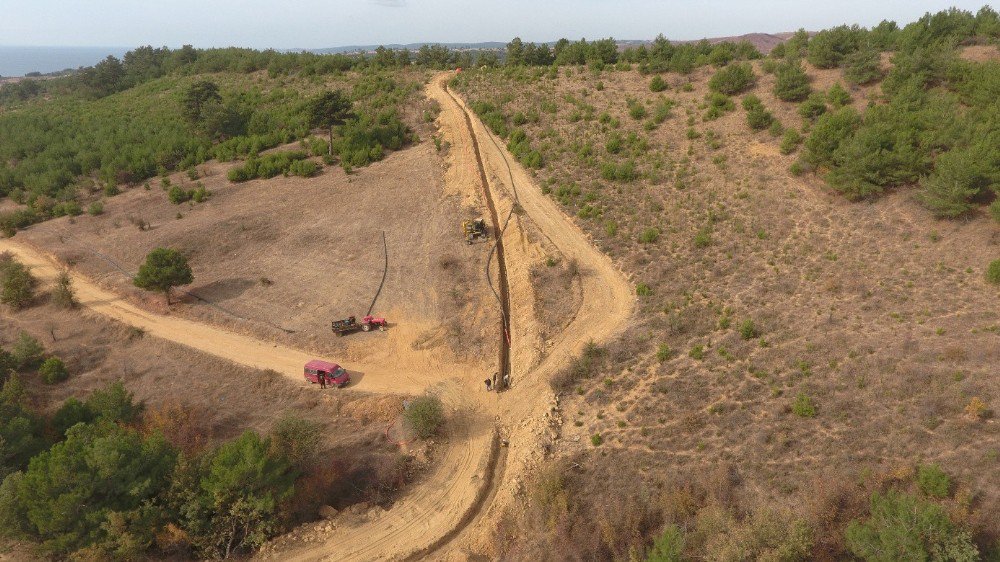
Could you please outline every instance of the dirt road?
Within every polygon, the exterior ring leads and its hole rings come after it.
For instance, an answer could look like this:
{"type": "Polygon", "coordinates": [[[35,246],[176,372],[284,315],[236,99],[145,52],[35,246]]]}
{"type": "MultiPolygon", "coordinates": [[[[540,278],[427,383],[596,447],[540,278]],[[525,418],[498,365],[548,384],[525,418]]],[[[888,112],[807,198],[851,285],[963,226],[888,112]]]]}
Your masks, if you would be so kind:
{"type": "MultiPolygon", "coordinates": [[[[433,357],[402,357],[409,367],[404,374],[396,363],[384,361],[384,352],[356,366],[356,389],[374,392],[419,393],[429,388],[441,396],[451,411],[450,431],[434,469],[387,511],[370,513],[362,524],[329,532],[314,546],[293,549],[266,549],[261,556],[288,560],[366,560],[402,558],[416,552],[438,559],[474,547],[476,539],[514,498],[512,488],[504,485],[528,470],[538,449],[535,434],[551,394],[547,386],[549,376],[565,366],[590,341],[604,342],[623,329],[636,304],[632,287],[609,259],[593,247],[580,229],[534,183],[532,178],[472,115],[472,130],[467,126],[464,102],[448,94],[445,84],[451,73],[437,76],[428,86],[427,95],[441,104],[439,124],[451,147],[445,189],[467,194],[481,176],[472,140],[476,135],[492,195],[510,209],[515,199],[537,228],[566,259],[577,260],[584,294],[577,316],[544,350],[538,338],[518,332],[517,326],[537,326],[530,303],[521,302],[533,295],[527,276],[515,276],[511,290],[511,353],[514,388],[500,395],[482,393],[479,374],[462,373],[461,367],[433,365],[433,357]],[[495,472],[490,472],[497,420],[512,442],[505,461],[495,472]],[[432,374],[412,366],[437,369],[432,374]]],[[[74,286],[81,305],[159,337],[244,365],[275,370],[295,379],[301,377],[301,365],[312,356],[298,350],[279,346],[181,318],[149,314],[80,276],[74,276],[74,286]]],[[[0,239],[0,251],[12,251],[42,279],[52,283],[61,268],[44,254],[14,241],[0,239]]],[[[514,222],[504,238],[511,247],[510,261],[532,256],[526,237],[514,222]]],[[[514,264],[524,272],[531,264],[514,264]]]]}
{"type": "MultiPolygon", "coordinates": [[[[451,72],[436,77],[428,86],[426,94],[443,108],[438,122],[445,137],[451,144],[450,165],[446,188],[459,192],[478,184],[480,175],[471,135],[477,136],[481,158],[493,197],[505,215],[516,200],[531,221],[564,258],[578,261],[584,297],[573,321],[541,351],[536,338],[519,336],[518,326],[537,325],[536,319],[522,317],[534,309],[517,299],[530,299],[531,286],[514,286],[528,281],[527,276],[511,276],[511,356],[514,387],[500,395],[484,395],[477,380],[466,380],[448,390],[463,394],[457,398],[469,417],[451,426],[466,434],[454,436],[447,453],[434,473],[393,507],[362,526],[330,532],[326,543],[277,557],[295,560],[360,560],[401,559],[417,552],[417,558],[444,559],[466,559],[471,552],[478,552],[505,508],[517,500],[511,481],[524,478],[539,454],[536,432],[544,425],[543,414],[549,403],[548,377],[567,365],[589,341],[604,342],[623,330],[635,307],[634,290],[610,259],[594,248],[580,229],[536,186],[532,178],[470,112],[472,131],[465,122],[466,110],[463,100],[451,95],[444,84],[451,72]],[[489,441],[494,418],[511,443],[505,457],[486,490],[489,441]],[[440,537],[451,539],[435,546],[440,537]]],[[[505,234],[509,269],[526,269],[526,265],[511,262],[531,255],[530,244],[515,221],[505,234]]]]}

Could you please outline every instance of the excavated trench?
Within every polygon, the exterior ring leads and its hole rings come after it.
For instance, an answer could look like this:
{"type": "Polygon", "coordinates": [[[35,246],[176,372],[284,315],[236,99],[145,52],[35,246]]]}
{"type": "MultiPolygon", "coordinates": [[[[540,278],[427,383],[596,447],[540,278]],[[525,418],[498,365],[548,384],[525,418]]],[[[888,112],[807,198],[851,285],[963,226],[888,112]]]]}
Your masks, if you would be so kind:
{"type": "Polygon", "coordinates": [[[494,286],[489,271],[489,260],[487,264],[487,278],[500,303],[501,311],[501,339],[499,349],[499,367],[498,380],[503,380],[510,372],[510,307],[509,288],[505,258],[503,240],[504,227],[502,227],[489,186],[478,139],[468,112],[458,101],[445,83],[444,90],[461,110],[471,137],[485,199],[490,213],[496,240],[494,249],[498,265],[498,287],[494,286]]]}

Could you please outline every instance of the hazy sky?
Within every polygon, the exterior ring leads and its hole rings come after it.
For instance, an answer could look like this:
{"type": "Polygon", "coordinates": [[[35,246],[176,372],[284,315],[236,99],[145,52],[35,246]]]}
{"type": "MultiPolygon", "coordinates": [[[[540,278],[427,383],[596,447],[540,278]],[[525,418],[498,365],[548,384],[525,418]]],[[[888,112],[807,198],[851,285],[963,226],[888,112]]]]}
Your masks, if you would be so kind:
{"type": "Polygon", "coordinates": [[[817,29],[848,22],[871,26],[886,18],[908,23],[928,11],[936,11],[953,6],[977,12],[984,1],[886,0],[518,0],[43,0],[0,0],[0,45],[83,46],[194,45],[198,47],[231,46],[290,48],[316,48],[357,44],[506,41],[517,35],[532,41],[547,41],[565,37],[648,39],[661,32],[673,39],[692,39],[757,32],[793,31],[798,28],[817,29]]]}

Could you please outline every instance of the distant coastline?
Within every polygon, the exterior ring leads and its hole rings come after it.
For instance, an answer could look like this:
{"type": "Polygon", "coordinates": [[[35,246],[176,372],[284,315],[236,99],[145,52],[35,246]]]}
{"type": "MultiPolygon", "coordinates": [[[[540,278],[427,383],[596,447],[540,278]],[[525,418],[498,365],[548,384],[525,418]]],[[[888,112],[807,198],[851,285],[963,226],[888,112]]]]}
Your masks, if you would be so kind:
{"type": "Polygon", "coordinates": [[[14,77],[21,77],[30,73],[39,72],[45,74],[70,69],[76,69],[82,66],[92,66],[110,55],[120,58],[130,49],[125,47],[46,47],[24,46],[0,46],[0,76],[5,78],[14,77]]]}

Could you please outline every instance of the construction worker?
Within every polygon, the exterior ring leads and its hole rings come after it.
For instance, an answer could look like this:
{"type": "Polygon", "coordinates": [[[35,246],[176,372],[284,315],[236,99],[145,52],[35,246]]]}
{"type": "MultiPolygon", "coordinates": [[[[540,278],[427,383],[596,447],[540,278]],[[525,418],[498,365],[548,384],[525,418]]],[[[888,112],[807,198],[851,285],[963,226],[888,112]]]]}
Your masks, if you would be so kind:
{"type": "Polygon", "coordinates": [[[318,381],[321,389],[326,389],[326,373],[322,371],[319,371],[317,377],[318,377],[318,381]]]}

